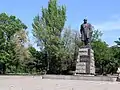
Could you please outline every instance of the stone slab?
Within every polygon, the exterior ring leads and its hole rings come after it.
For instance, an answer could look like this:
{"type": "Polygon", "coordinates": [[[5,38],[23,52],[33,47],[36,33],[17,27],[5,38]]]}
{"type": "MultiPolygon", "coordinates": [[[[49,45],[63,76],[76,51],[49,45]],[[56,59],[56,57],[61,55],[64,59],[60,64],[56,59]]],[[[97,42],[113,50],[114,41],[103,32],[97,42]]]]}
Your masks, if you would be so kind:
{"type": "Polygon", "coordinates": [[[43,75],[42,78],[45,79],[57,79],[70,80],[81,80],[94,81],[113,81],[111,82],[115,81],[116,77],[115,79],[111,77],[107,76],[93,76],[89,75],[91,76],[87,75],[86,76],[74,75],[76,76],[72,75],[71,76],[69,75],[43,75]]]}

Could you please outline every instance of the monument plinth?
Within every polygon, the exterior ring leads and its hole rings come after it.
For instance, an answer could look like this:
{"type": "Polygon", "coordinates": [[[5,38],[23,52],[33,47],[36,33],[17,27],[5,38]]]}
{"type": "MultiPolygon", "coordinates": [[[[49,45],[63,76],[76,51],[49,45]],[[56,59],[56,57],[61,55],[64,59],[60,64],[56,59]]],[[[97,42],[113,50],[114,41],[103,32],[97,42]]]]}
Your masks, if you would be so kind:
{"type": "Polygon", "coordinates": [[[94,52],[91,48],[83,47],[79,49],[79,51],[76,65],[76,69],[75,73],[78,74],[93,74],[94,76],[95,72],[95,67],[94,56],[94,52]]]}

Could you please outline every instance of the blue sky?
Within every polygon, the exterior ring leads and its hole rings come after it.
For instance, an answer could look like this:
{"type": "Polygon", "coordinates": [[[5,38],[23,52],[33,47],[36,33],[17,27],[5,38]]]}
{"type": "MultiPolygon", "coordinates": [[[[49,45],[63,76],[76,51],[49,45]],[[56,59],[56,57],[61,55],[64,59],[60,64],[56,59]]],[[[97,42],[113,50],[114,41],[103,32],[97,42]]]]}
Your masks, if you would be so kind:
{"type": "MultiPolygon", "coordinates": [[[[84,0],[58,0],[58,4],[61,5],[63,4],[66,5],[67,11],[67,17],[66,26],[70,25],[73,29],[79,30],[79,27],[82,22],[83,19],[86,18],[87,18],[90,23],[97,29],[101,30],[103,33],[102,39],[108,43],[110,45],[114,45],[114,41],[117,40],[120,35],[120,10],[119,3],[120,5],[120,0],[84,0]]],[[[48,1],[50,0],[1,0],[0,7],[0,13],[5,12],[9,14],[10,15],[14,15],[20,19],[21,19],[23,23],[25,23],[28,27],[29,32],[31,31],[32,27],[31,25],[33,21],[33,19],[38,13],[41,14],[41,7],[47,7],[48,1]]],[[[31,38],[31,33],[29,35],[31,38]]]]}

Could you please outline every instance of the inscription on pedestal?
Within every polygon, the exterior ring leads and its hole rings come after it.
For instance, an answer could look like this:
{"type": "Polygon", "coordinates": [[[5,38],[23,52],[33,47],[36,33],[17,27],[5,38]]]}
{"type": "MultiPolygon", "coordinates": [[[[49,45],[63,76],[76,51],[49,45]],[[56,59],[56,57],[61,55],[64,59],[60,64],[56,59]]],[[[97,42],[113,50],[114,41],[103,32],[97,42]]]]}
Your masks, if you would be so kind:
{"type": "Polygon", "coordinates": [[[89,56],[80,56],[80,62],[89,62],[89,56]]]}

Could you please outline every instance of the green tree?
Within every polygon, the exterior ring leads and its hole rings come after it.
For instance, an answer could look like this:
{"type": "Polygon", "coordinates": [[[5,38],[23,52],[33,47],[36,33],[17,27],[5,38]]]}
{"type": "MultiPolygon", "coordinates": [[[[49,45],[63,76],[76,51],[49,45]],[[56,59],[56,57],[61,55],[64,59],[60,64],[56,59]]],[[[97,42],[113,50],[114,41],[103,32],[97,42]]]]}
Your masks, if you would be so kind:
{"type": "Polygon", "coordinates": [[[64,55],[63,53],[64,58],[61,57],[64,63],[62,64],[64,68],[65,71],[68,71],[64,73],[68,74],[69,71],[74,71],[75,70],[77,57],[79,48],[82,44],[81,45],[80,37],[78,31],[76,31],[72,29],[70,28],[72,27],[67,27],[66,29],[65,27],[62,33],[62,38],[61,38],[64,45],[65,46],[61,48],[63,48],[64,55]]]}
{"type": "Polygon", "coordinates": [[[10,15],[12,16],[9,16],[5,13],[1,13],[0,16],[0,63],[4,64],[4,68],[5,67],[7,68],[3,70],[4,74],[7,69],[7,72],[13,72],[14,66],[13,67],[12,63],[13,65],[12,60],[14,60],[14,43],[11,42],[11,37],[18,31],[23,30],[21,29],[26,29],[27,27],[18,19],[14,16],[10,15]]]}
{"type": "Polygon", "coordinates": [[[32,69],[36,69],[35,70],[36,73],[40,73],[41,72],[42,73],[45,69],[46,71],[46,67],[47,61],[45,59],[45,53],[40,51],[37,51],[34,47],[30,46],[29,49],[29,50],[31,54],[31,59],[27,62],[26,63],[26,64],[30,71],[32,71],[32,69]]]}
{"type": "Polygon", "coordinates": [[[117,45],[109,47],[111,56],[111,58],[108,69],[110,70],[107,72],[116,73],[117,70],[120,65],[120,55],[119,57],[120,53],[120,47],[119,47],[117,45]]]}
{"type": "Polygon", "coordinates": [[[91,44],[94,51],[95,64],[97,73],[102,74],[105,72],[106,74],[108,72],[109,62],[110,61],[112,56],[111,55],[108,45],[106,44],[107,43],[101,40],[102,32],[98,30],[93,30],[92,41],[92,43],[91,44]]]}
{"type": "Polygon", "coordinates": [[[95,29],[93,34],[92,41],[92,47],[94,51],[95,62],[96,70],[98,73],[103,74],[104,72],[107,73],[116,73],[116,71],[118,67],[120,64],[120,57],[119,59],[120,50],[118,46],[119,45],[119,41],[114,41],[118,44],[115,46],[110,47],[106,44],[107,43],[101,40],[102,33],[100,31],[96,30],[95,29]]]}
{"type": "Polygon", "coordinates": [[[120,39],[119,37],[117,41],[114,42],[119,46],[120,44],[120,39]]]}
{"type": "Polygon", "coordinates": [[[105,44],[107,43],[100,40],[98,41],[94,41],[92,44],[93,49],[94,51],[95,65],[98,70],[99,68],[99,73],[102,74],[104,72],[106,72],[106,67],[107,63],[109,63],[110,58],[111,58],[109,54],[109,49],[107,44],[105,44]]]}
{"type": "Polygon", "coordinates": [[[14,45],[14,57],[13,64],[14,64],[16,68],[16,72],[18,72],[18,68],[20,72],[21,70],[21,68],[22,70],[25,65],[24,62],[29,59],[30,59],[30,53],[26,45],[28,43],[27,32],[23,29],[19,31],[18,31],[11,37],[11,41],[14,45]]]}
{"type": "Polygon", "coordinates": [[[61,63],[60,56],[61,53],[59,52],[61,49],[61,44],[62,44],[60,40],[61,40],[61,33],[63,29],[66,19],[66,10],[65,6],[58,6],[57,4],[57,0],[50,0],[48,4],[48,8],[42,8],[42,16],[40,17],[39,15],[34,18],[34,21],[32,25],[33,27],[33,34],[36,38],[40,47],[41,50],[45,51],[46,55],[47,59],[46,57],[48,63],[47,68],[50,73],[56,73],[60,72],[61,68],[61,65],[58,63],[61,63]]]}
{"type": "Polygon", "coordinates": [[[93,29],[92,40],[92,42],[95,41],[101,40],[101,37],[103,34],[101,31],[93,29]]]}
{"type": "Polygon", "coordinates": [[[111,56],[112,58],[109,64],[110,64],[109,71],[109,72],[116,73],[117,69],[120,65],[120,46],[119,48],[120,44],[120,38],[117,38],[119,39],[114,42],[118,45],[111,46],[109,49],[110,49],[111,56]]]}

